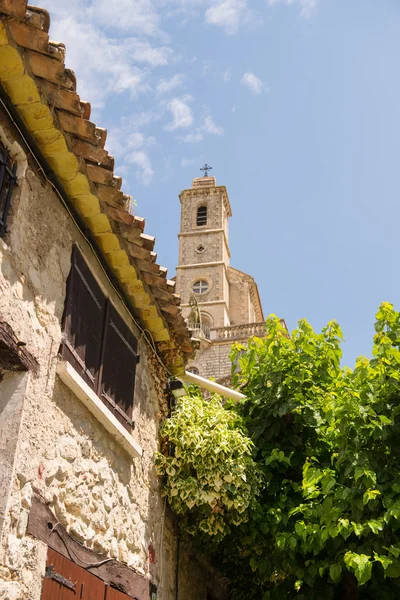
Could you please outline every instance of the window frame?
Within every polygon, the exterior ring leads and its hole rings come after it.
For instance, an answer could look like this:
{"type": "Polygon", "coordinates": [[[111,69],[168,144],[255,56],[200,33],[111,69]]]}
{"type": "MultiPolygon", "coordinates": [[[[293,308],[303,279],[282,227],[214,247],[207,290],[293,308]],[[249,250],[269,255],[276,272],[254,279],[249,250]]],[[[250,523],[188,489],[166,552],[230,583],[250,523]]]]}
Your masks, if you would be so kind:
{"type": "Polygon", "coordinates": [[[201,205],[197,207],[196,216],[196,225],[197,227],[201,227],[207,225],[208,217],[208,208],[206,204],[201,204],[201,205]]]}
{"type": "Polygon", "coordinates": [[[61,358],[70,363],[90,388],[120,423],[130,432],[134,427],[132,416],[135,394],[136,366],[139,361],[137,338],[98,283],[83,255],[75,244],[71,259],[71,268],[67,280],[64,310],[62,321],[62,341],[60,349],[61,358]],[[118,356],[129,362],[129,370],[123,373],[128,376],[125,383],[129,392],[129,396],[112,397],[107,391],[110,383],[113,379],[113,363],[118,364],[110,353],[113,349],[113,345],[109,343],[111,329],[116,333],[114,347],[118,352],[118,356]],[[97,323],[89,322],[88,327],[80,327],[78,332],[79,321],[83,316],[84,325],[85,310],[96,305],[99,310],[97,318],[97,323]],[[91,325],[100,332],[98,339],[93,340],[91,325]],[[82,310],[82,290],[89,294],[82,310]],[[120,355],[121,347],[131,354],[131,358],[127,360],[128,354],[120,355]],[[79,286],[82,282],[81,295],[79,298],[79,286]],[[93,303],[89,306],[86,301],[90,298],[93,303]]]}
{"type": "Polygon", "coordinates": [[[210,285],[208,281],[207,280],[203,278],[204,279],[199,278],[194,281],[191,287],[193,293],[197,295],[204,295],[210,291],[210,285]],[[199,283],[199,291],[195,291],[194,287],[198,285],[199,283]],[[202,284],[205,284],[206,288],[203,292],[202,290],[202,284]]]}
{"type": "Polygon", "coordinates": [[[12,161],[9,151],[4,144],[0,142],[0,237],[4,237],[7,231],[7,222],[13,191],[17,181],[17,161],[12,161]]]}

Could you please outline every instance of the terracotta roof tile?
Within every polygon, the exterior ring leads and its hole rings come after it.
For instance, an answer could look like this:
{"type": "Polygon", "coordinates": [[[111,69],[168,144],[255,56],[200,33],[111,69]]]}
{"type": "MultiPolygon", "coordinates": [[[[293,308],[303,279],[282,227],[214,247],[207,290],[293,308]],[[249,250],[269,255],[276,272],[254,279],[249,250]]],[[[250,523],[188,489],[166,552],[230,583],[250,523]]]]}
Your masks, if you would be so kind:
{"type": "Polygon", "coordinates": [[[189,332],[179,309],[180,299],[175,293],[175,282],[167,279],[167,269],[157,264],[154,250],[155,238],[144,232],[145,220],[129,213],[130,197],[122,192],[122,179],[114,174],[114,159],[105,148],[107,131],[90,121],[90,103],[82,101],[76,91],[76,78],[74,72],[64,66],[65,48],[63,44],[51,41],[48,35],[50,20],[47,10],[27,5],[26,0],[0,0],[0,62],[0,80],[38,146],[59,179],[68,195],[90,228],[110,265],[126,291],[136,311],[136,316],[151,334],[172,371],[179,372],[183,368],[185,356],[193,350],[189,332]]]}

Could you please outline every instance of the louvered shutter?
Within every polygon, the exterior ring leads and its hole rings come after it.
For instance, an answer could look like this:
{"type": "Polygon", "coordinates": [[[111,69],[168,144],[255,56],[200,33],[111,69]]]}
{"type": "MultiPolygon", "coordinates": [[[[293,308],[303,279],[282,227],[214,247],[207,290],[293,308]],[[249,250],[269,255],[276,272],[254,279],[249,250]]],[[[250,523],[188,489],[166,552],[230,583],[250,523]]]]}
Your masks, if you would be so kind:
{"type": "Polygon", "coordinates": [[[129,430],[133,427],[132,416],[135,376],[137,360],[137,339],[111,304],[109,302],[105,330],[101,363],[99,395],[118,420],[129,430]]]}
{"type": "Polygon", "coordinates": [[[72,264],[67,283],[67,296],[63,320],[64,336],[62,350],[62,358],[69,361],[87,383],[96,391],[100,363],[104,318],[106,302],[105,297],[83,258],[75,247],[72,256],[72,264]]]}

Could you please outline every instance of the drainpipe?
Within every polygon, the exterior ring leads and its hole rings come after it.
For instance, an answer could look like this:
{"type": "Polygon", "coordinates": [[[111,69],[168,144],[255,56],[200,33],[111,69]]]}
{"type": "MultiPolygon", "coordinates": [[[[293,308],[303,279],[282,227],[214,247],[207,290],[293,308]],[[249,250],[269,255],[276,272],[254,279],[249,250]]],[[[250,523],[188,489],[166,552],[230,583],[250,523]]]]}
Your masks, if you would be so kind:
{"type": "Polygon", "coordinates": [[[184,375],[179,376],[181,380],[191,383],[227,398],[237,401],[245,400],[246,396],[245,395],[235,390],[233,390],[215,382],[192,373],[187,371],[185,371],[184,375]]]}

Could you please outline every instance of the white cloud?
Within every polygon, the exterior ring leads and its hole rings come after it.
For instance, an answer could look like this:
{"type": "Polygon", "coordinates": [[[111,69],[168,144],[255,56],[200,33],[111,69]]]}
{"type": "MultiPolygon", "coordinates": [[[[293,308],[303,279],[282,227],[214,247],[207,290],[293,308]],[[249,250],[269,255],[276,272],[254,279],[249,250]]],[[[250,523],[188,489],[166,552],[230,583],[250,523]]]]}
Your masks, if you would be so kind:
{"type": "Polygon", "coordinates": [[[232,74],[231,69],[226,69],[222,74],[222,81],[225,83],[229,82],[232,74]]]}
{"type": "Polygon", "coordinates": [[[300,0],[301,10],[301,15],[306,18],[307,18],[311,17],[317,7],[318,3],[318,0],[300,0]]]}
{"type": "Polygon", "coordinates": [[[310,18],[314,12],[317,7],[319,0],[266,0],[270,6],[274,6],[278,4],[294,5],[297,4],[299,5],[301,9],[300,15],[305,18],[310,18]]]}
{"type": "Polygon", "coordinates": [[[117,167],[116,172],[120,175],[124,174],[128,176],[131,169],[128,165],[135,164],[138,168],[135,173],[136,179],[144,185],[150,184],[154,173],[148,151],[148,149],[156,145],[156,139],[152,136],[147,136],[142,132],[133,129],[133,119],[122,118],[119,124],[111,129],[107,139],[107,148],[111,154],[123,162],[122,166],[117,167]]]}
{"type": "Polygon", "coordinates": [[[265,86],[261,79],[254,74],[250,72],[246,72],[241,79],[241,83],[247,87],[255,94],[260,94],[263,90],[265,86]]]}
{"type": "Polygon", "coordinates": [[[130,155],[130,151],[134,151],[138,149],[150,148],[157,144],[154,136],[146,136],[141,132],[132,130],[128,120],[123,118],[121,121],[119,126],[114,126],[110,131],[107,137],[107,150],[115,157],[121,157],[125,158],[130,155]]]}
{"type": "Polygon", "coordinates": [[[151,68],[165,66],[175,59],[173,51],[169,44],[161,45],[152,43],[143,36],[158,33],[158,17],[154,0],[114,0],[112,7],[104,0],[42,0],[41,5],[49,10],[51,17],[51,38],[62,41],[67,46],[66,66],[77,72],[78,92],[84,100],[89,100],[94,108],[103,107],[107,95],[128,92],[133,95],[150,90],[151,68]],[[140,33],[140,38],[134,35],[140,33]]]}
{"type": "Polygon", "coordinates": [[[206,116],[204,122],[204,131],[210,134],[218,135],[222,135],[223,133],[223,128],[215,124],[215,123],[211,116],[206,116]]]}
{"type": "Polygon", "coordinates": [[[113,0],[112,4],[107,0],[92,0],[89,9],[94,20],[108,28],[112,27],[119,30],[132,31],[136,31],[146,35],[160,35],[159,23],[160,17],[152,0],[113,0]]]}
{"type": "Polygon", "coordinates": [[[193,115],[192,110],[189,105],[192,100],[192,96],[186,95],[179,98],[175,98],[168,103],[168,108],[172,115],[172,121],[163,128],[168,131],[173,131],[177,129],[190,127],[193,122],[193,115]]]}
{"type": "Polygon", "coordinates": [[[134,95],[138,93],[149,89],[149,70],[137,66],[135,62],[147,62],[153,67],[167,62],[169,54],[168,49],[153,49],[146,43],[139,42],[134,39],[122,40],[116,40],[109,38],[99,29],[89,22],[79,22],[73,15],[52,22],[51,34],[53,39],[62,40],[67,46],[66,65],[77,72],[78,91],[83,99],[91,102],[93,106],[101,106],[107,95],[114,93],[129,92],[134,95]]]}
{"type": "Polygon", "coordinates": [[[206,23],[222,27],[226,33],[231,34],[236,33],[241,23],[245,20],[247,20],[249,10],[246,0],[218,0],[215,4],[211,5],[206,11],[205,15],[206,23]]]}
{"type": "Polygon", "coordinates": [[[159,95],[167,94],[181,85],[184,79],[184,74],[176,74],[169,79],[161,79],[157,85],[156,90],[159,95]]]}
{"type": "Polygon", "coordinates": [[[198,143],[203,140],[206,134],[217,135],[222,135],[224,131],[222,127],[218,126],[210,115],[206,115],[202,125],[196,128],[191,132],[181,137],[181,140],[187,143],[191,143],[193,144],[198,143]]]}
{"type": "Polygon", "coordinates": [[[190,133],[185,135],[180,138],[183,142],[187,143],[191,143],[193,144],[198,143],[204,139],[204,135],[203,131],[199,128],[190,133]]]}
{"type": "Polygon", "coordinates": [[[127,158],[127,162],[134,164],[138,167],[138,169],[135,174],[139,181],[144,185],[148,185],[151,183],[154,173],[150,159],[147,153],[142,150],[138,150],[131,153],[127,158]]]}
{"type": "Polygon", "coordinates": [[[172,49],[164,46],[160,47],[152,47],[148,41],[141,41],[134,38],[127,38],[122,45],[125,51],[129,54],[130,60],[140,62],[147,63],[152,66],[163,66],[168,64],[173,54],[172,49]]]}

